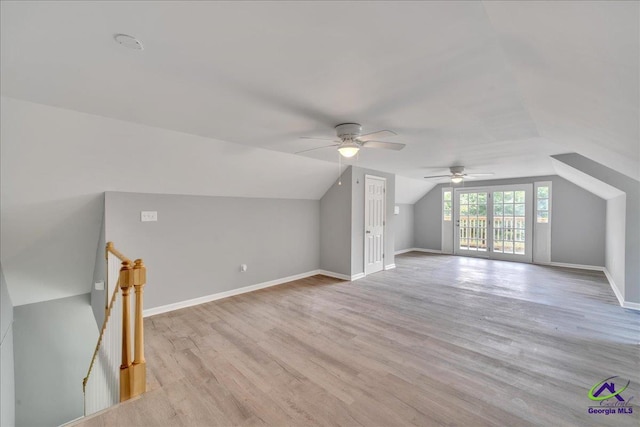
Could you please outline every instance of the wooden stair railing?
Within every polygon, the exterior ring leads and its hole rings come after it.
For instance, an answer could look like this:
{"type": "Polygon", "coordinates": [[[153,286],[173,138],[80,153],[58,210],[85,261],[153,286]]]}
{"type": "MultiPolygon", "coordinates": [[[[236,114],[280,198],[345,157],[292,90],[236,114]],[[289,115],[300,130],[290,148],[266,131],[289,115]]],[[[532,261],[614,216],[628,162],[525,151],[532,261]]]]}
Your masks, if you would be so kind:
{"type": "Polygon", "coordinates": [[[122,361],[120,374],[120,397],[121,401],[129,399],[145,392],[146,388],[146,362],[144,358],[143,302],[143,288],[146,282],[146,268],[141,259],[137,259],[132,266],[130,261],[123,261],[119,280],[122,291],[123,305],[122,361]],[[129,298],[131,288],[134,288],[136,299],[135,310],[134,359],[131,363],[130,314],[130,307],[129,298]]]}
{"type": "MultiPolygon", "coordinates": [[[[106,309],[105,318],[97,344],[86,376],[83,381],[83,391],[85,395],[85,415],[95,412],[108,406],[109,383],[117,386],[114,381],[119,380],[119,402],[124,401],[146,392],[146,363],[144,355],[143,295],[143,290],[146,283],[146,268],[141,258],[132,262],[114,247],[113,243],[109,242],[106,246],[106,256],[109,260],[109,253],[121,260],[121,267],[118,274],[118,280],[112,296],[106,309]],[[119,378],[107,378],[105,382],[107,390],[102,393],[108,398],[102,398],[103,402],[89,405],[91,409],[87,409],[87,385],[90,380],[93,368],[100,358],[99,354],[106,354],[107,361],[100,363],[112,364],[116,361],[109,358],[117,358],[116,354],[109,356],[113,349],[105,349],[101,347],[104,343],[106,334],[111,338],[110,332],[119,325],[109,323],[118,299],[118,292],[122,290],[121,331],[121,355],[119,365],[119,378]],[[131,358],[131,347],[130,292],[133,287],[136,299],[135,305],[133,343],[134,353],[133,362],[131,358]]],[[[102,367],[102,377],[112,371],[107,367],[102,367]]],[[[115,335],[119,335],[120,331],[115,331],[115,335]]],[[[111,345],[118,345],[114,341],[111,345]]],[[[116,323],[121,319],[116,319],[116,323]]]]}

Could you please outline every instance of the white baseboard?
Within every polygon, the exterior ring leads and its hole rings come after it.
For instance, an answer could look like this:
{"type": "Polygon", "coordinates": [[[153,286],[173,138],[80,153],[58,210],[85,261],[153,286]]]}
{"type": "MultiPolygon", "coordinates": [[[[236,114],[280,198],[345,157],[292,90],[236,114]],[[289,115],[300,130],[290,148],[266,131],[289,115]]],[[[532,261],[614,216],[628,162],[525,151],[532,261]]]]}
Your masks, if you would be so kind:
{"type": "Polygon", "coordinates": [[[605,267],[603,271],[612,289],[621,306],[624,306],[625,301],[618,287],[615,283],[613,279],[613,278],[609,272],[605,267]]]}
{"type": "Polygon", "coordinates": [[[78,421],[84,419],[88,417],[83,416],[79,416],[81,417],[78,417],[65,423],[60,425],[59,427],[69,426],[78,421]]]}
{"type": "Polygon", "coordinates": [[[143,316],[147,317],[159,314],[197,305],[225,298],[283,284],[317,275],[323,275],[348,281],[353,281],[364,277],[364,273],[360,273],[355,275],[350,276],[325,270],[314,270],[308,272],[256,284],[204,296],[184,301],[147,309],[143,311],[143,316]]]}
{"type": "Polygon", "coordinates": [[[622,305],[622,307],[627,309],[636,310],[640,311],[640,303],[627,302],[625,301],[622,305]]]}
{"type": "Polygon", "coordinates": [[[352,280],[351,276],[339,273],[337,273],[325,270],[318,270],[318,274],[324,275],[326,276],[348,281],[352,280]]]}
{"type": "Polygon", "coordinates": [[[543,265],[547,265],[557,267],[559,267],[577,269],[597,271],[603,271],[604,273],[605,267],[600,266],[586,265],[579,264],[563,263],[555,262],[551,262],[546,264],[540,264],[543,265]]]}
{"type": "Polygon", "coordinates": [[[321,270],[314,270],[312,271],[290,276],[261,283],[221,292],[171,304],[161,306],[147,309],[143,311],[143,316],[146,317],[172,311],[197,305],[241,294],[298,280],[320,274],[329,275],[328,272],[321,270]]]}
{"type": "MultiPolygon", "coordinates": [[[[307,272],[261,283],[192,299],[157,307],[147,309],[143,311],[143,316],[147,317],[184,308],[185,308],[257,290],[279,285],[317,275],[323,275],[343,280],[352,281],[365,277],[365,273],[360,273],[350,276],[325,270],[315,270],[307,272]]],[[[625,301],[607,269],[603,267],[573,264],[557,263],[550,263],[551,266],[603,271],[607,278],[613,291],[621,306],[624,308],[635,310],[640,310],[640,304],[632,302],[625,301]]],[[[443,252],[427,249],[414,248],[405,252],[414,251],[432,253],[441,253],[443,252]]],[[[385,265],[385,270],[396,268],[396,264],[385,265]]]]}
{"type": "Polygon", "coordinates": [[[552,262],[547,264],[541,264],[544,265],[548,265],[556,267],[561,267],[579,269],[597,271],[602,271],[605,275],[608,281],[610,286],[614,293],[621,307],[628,309],[636,310],[640,310],[640,303],[626,302],[620,290],[609,271],[605,267],[599,266],[564,263],[552,262]]]}
{"type": "Polygon", "coordinates": [[[603,270],[615,295],[619,302],[620,306],[627,309],[636,310],[640,311],[640,303],[629,302],[625,300],[621,293],[619,288],[614,281],[612,276],[606,267],[603,270]]]}
{"type": "Polygon", "coordinates": [[[438,250],[419,248],[414,248],[410,250],[413,251],[427,253],[439,254],[443,254],[444,253],[440,250],[438,250]]]}
{"type": "Polygon", "coordinates": [[[394,255],[399,255],[410,252],[420,252],[427,253],[442,254],[444,253],[440,250],[426,249],[420,248],[408,248],[410,249],[405,249],[397,251],[396,251],[394,255]]]}
{"type": "Polygon", "coordinates": [[[395,251],[394,255],[398,255],[410,252],[416,250],[413,248],[410,248],[406,249],[395,251]]]}

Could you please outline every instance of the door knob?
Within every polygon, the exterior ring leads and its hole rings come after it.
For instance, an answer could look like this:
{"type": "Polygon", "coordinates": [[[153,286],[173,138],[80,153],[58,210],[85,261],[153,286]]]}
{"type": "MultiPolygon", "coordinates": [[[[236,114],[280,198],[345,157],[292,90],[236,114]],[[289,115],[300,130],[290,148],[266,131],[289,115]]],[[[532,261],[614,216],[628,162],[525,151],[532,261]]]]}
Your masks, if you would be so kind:
{"type": "Polygon", "coordinates": [[[366,233],[369,234],[372,232],[368,230],[367,231],[366,229],[366,233]]]}

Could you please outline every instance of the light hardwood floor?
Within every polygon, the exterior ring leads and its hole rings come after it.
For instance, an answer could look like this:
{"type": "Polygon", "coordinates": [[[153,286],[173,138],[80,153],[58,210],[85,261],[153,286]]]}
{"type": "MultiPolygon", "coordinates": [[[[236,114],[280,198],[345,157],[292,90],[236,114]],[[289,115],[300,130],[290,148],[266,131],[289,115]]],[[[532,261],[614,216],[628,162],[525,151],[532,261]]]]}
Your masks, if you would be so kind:
{"type": "Polygon", "coordinates": [[[637,396],[640,401],[640,313],[621,308],[602,273],[460,257],[411,253],[396,257],[397,269],[374,274],[352,283],[318,276],[145,319],[150,392],[77,424],[85,426],[183,425],[187,426],[306,425],[393,426],[409,425],[510,426],[545,425],[553,426],[640,425],[640,410],[632,415],[589,415],[588,391],[595,383],[615,375],[632,380],[623,397],[637,396]]]}

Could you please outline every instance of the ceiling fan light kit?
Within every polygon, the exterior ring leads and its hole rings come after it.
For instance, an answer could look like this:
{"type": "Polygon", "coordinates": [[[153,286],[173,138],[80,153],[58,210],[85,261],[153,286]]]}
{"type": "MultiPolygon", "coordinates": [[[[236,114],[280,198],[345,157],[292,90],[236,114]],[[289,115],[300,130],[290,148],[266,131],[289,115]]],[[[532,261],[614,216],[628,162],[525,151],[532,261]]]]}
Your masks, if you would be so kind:
{"type": "Polygon", "coordinates": [[[346,158],[350,158],[356,155],[360,149],[360,148],[357,144],[352,141],[347,141],[345,142],[339,146],[338,150],[341,155],[346,158]]]}

